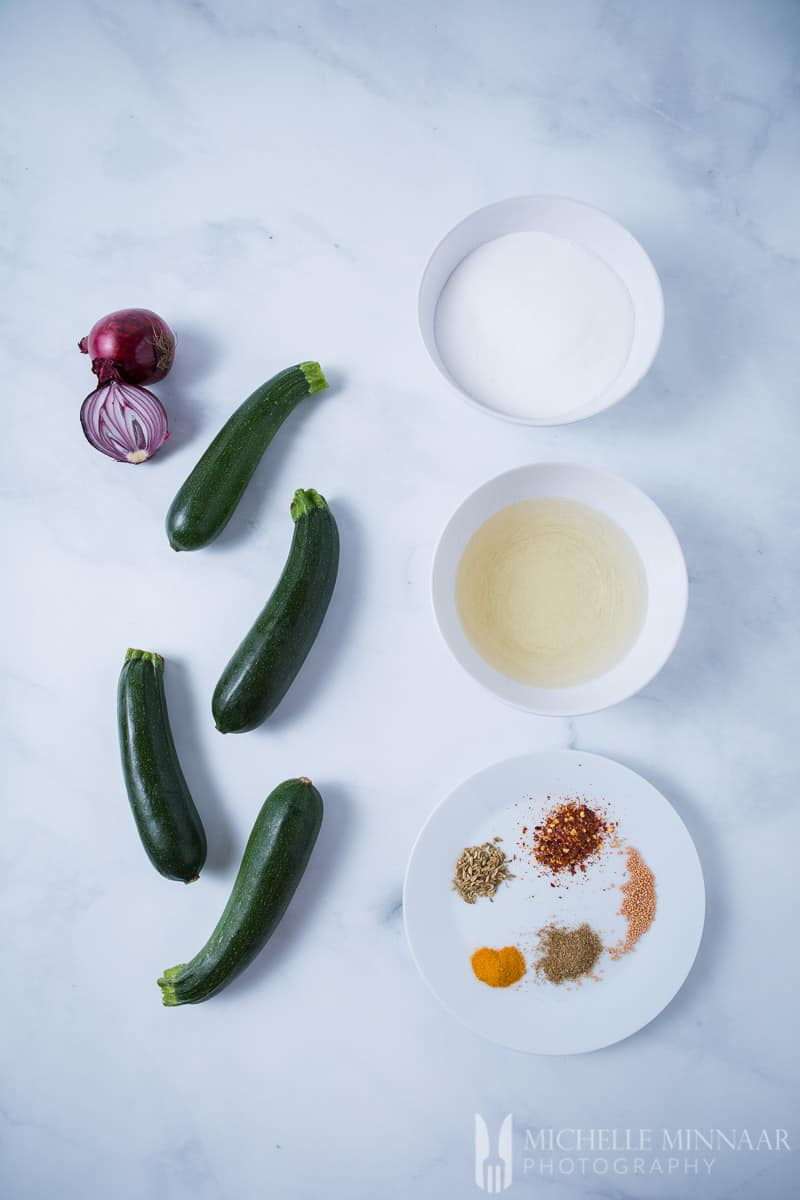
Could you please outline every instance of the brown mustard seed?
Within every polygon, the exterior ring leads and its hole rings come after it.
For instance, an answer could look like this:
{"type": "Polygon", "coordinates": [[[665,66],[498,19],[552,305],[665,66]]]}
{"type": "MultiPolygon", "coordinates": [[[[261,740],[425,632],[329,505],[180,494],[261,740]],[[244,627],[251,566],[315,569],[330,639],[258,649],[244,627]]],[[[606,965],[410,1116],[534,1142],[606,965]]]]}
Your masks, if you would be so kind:
{"type": "Polygon", "coordinates": [[[465,848],[457,859],[453,887],[465,902],[472,904],[480,897],[493,898],[497,890],[502,883],[515,877],[508,868],[506,856],[499,846],[491,842],[487,842],[480,845],[465,848]]]}
{"type": "Polygon", "coordinates": [[[637,942],[649,928],[655,918],[656,904],[655,877],[638,852],[634,847],[629,846],[626,851],[627,859],[627,878],[621,889],[623,898],[619,914],[625,917],[627,928],[626,936],[608,951],[612,958],[616,960],[633,950],[637,942]]]}
{"type": "Polygon", "coordinates": [[[543,974],[552,983],[557,984],[581,978],[591,972],[604,948],[599,936],[586,922],[579,927],[571,929],[551,924],[539,931],[539,947],[541,954],[535,964],[537,971],[543,974]]]}
{"type": "Polygon", "coordinates": [[[542,866],[554,872],[568,871],[574,875],[578,869],[585,872],[585,862],[601,850],[607,834],[613,831],[613,825],[609,823],[596,811],[583,802],[575,800],[564,800],[546,814],[540,824],[534,826],[533,854],[536,861],[542,866]]]}

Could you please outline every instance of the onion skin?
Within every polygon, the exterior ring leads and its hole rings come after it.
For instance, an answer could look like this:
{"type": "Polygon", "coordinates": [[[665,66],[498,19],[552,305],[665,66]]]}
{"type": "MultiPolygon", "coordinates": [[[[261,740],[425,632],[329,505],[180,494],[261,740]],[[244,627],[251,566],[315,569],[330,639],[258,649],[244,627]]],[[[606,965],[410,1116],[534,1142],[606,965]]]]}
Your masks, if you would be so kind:
{"type": "Polygon", "coordinates": [[[102,384],[85,398],[81,409],[80,418],[85,437],[94,448],[117,461],[136,465],[149,459],[169,437],[167,414],[158,397],[146,389],[116,379],[102,384]]]}
{"type": "Polygon", "coordinates": [[[78,344],[80,351],[92,357],[92,369],[101,383],[117,380],[139,385],[154,383],[164,378],[171,368],[174,358],[175,338],[171,329],[159,315],[147,309],[124,309],[108,314],[96,322],[87,336],[81,339],[78,344]]]}

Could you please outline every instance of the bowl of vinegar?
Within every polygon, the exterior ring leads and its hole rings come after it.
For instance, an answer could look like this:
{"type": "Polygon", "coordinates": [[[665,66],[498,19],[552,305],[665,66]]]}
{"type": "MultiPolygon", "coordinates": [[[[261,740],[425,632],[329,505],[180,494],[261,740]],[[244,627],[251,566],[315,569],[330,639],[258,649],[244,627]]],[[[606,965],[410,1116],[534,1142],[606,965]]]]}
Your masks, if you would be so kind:
{"type": "Polygon", "coordinates": [[[541,715],[574,716],[603,709],[629,697],[650,682],[671,655],[683,626],[688,600],[687,571],[680,544],[668,520],[652,500],[627,480],[577,464],[542,463],[517,468],[487,482],[461,503],[444,530],[434,557],[432,589],[435,614],[442,636],[456,659],[474,679],[505,701],[541,715]]]}

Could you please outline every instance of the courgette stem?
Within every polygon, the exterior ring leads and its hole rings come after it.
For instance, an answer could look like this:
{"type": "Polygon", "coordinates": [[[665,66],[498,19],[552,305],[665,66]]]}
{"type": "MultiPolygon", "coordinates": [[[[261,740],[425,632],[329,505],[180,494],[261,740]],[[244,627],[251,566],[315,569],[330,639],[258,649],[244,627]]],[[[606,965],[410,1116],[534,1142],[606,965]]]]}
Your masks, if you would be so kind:
{"type": "Polygon", "coordinates": [[[314,509],[324,509],[328,507],[325,498],[314,489],[297,489],[290,505],[290,512],[295,523],[302,516],[306,515],[314,509]]]}
{"type": "Polygon", "coordinates": [[[329,386],[319,363],[314,361],[309,361],[298,364],[304,376],[308,385],[309,394],[314,394],[325,389],[329,386]]]}
{"type": "Polygon", "coordinates": [[[172,982],[179,973],[185,968],[186,964],[178,964],[178,965],[165,969],[162,976],[158,979],[158,984],[162,992],[162,1002],[164,1006],[178,1006],[181,1002],[178,998],[175,984],[172,982]]]}
{"type": "Polygon", "coordinates": [[[164,660],[162,656],[156,652],[151,652],[133,648],[128,648],[125,657],[124,662],[128,662],[134,660],[140,660],[151,663],[158,671],[163,672],[164,668],[164,660]]]}

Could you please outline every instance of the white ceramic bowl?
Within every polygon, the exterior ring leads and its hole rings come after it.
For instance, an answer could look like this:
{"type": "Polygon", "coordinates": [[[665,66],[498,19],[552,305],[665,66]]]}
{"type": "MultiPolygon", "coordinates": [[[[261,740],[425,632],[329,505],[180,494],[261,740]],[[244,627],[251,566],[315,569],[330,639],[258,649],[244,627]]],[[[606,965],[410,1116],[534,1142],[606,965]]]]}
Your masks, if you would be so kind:
{"type": "Polygon", "coordinates": [[[554,196],[530,196],[503,200],[476,211],[456,225],[437,246],[425,270],[420,287],[418,312],[422,336],[431,358],[444,376],[468,401],[482,410],[511,421],[533,425],[553,425],[573,422],[603,411],[629,394],[649,370],[660,346],[664,319],[663,293],[655,268],[641,245],[623,226],[601,210],[575,200],[554,196]],[[436,335],[436,311],[440,296],[453,272],[471,252],[501,236],[523,232],[539,232],[562,238],[598,257],[625,286],[632,308],[632,334],[626,357],[615,377],[596,381],[579,401],[571,395],[568,410],[556,415],[533,415],[512,410],[500,397],[495,405],[471,395],[465,380],[456,381],[442,357],[436,335]]]}
{"type": "Polygon", "coordinates": [[[440,632],[456,659],[473,678],[506,702],[541,715],[566,717],[604,709],[636,693],[653,679],[672,653],[682,629],[688,601],[687,570],[678,539],[663,513],[648,496],[624,479],[587,466],[561,463],[541,463],[520,467],[500,475],[481,486],[460,505],[444,529],[434,557],[432,580],[433,605],[440,632]],[[641,557],[647,580],[648,600],[643,626],[633,647],[610,671],[587,682],[563,688],[533,687],[506,677],[486,662],[468,639],[458,614],[455,583],[459,563],[469,539],[489,517],[512,503],[542,497],[557,497],[581,502],[607,515],[627,533],[641,557]]]}

